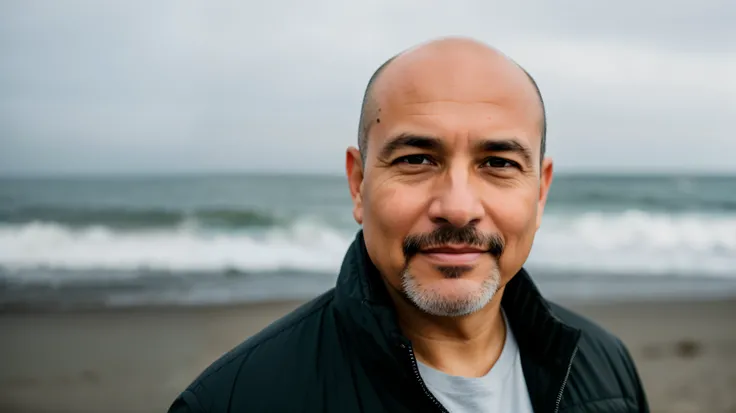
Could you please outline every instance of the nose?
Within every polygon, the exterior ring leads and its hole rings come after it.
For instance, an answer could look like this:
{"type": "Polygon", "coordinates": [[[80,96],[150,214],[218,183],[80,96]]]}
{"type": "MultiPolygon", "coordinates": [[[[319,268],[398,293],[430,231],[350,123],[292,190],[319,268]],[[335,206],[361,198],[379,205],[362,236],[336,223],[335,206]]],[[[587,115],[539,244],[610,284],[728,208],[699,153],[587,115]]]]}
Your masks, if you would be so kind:
{"type": "Polygon", "coordinates": [[[458,168],[453,171],[449,171],[440,178],[435,198],[430,205],[429,212],[430,218],[434,223],[442,225],[450,224],[458,228],[468,225],[476,225],[482,218],[484,214],[484,209],[477,192],[479,188],[474,186],[469,172],[458,168]]]}

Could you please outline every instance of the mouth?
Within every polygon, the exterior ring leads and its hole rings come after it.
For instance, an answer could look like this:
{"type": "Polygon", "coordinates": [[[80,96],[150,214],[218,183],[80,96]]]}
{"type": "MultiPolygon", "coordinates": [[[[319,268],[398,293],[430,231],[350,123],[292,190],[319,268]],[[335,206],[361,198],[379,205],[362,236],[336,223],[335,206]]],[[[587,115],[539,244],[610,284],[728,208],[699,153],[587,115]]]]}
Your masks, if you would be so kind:
{"type": "Polygon", "coordinates": [[[420,254],[430,260],[440,265],[471,265],[485,254],[489,252],[487,251],[476,247],[464,246],[440,246],[421,250],[420,254]]]}

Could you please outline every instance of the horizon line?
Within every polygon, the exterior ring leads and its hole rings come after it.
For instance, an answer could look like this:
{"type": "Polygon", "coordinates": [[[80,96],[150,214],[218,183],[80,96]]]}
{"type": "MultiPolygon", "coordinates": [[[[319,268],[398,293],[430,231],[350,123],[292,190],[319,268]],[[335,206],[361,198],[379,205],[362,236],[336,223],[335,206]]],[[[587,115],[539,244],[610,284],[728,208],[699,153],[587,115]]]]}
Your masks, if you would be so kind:
{"type": "MultiPolygon", "coordinates": [[[[107,178],[162,177],[245,176],[303,176],[326,177],[345,177],[344,173],[328,171],[289,171],[267,170],[226,170],[221,170],[137,171],[42,171],[35,172],[19,171],[0,172],[0,179],[15,178],[107,178]]],[[[553,175],[558,176],[675,176],[736,177],[736,170],[678,169],[680,170],[654,169],[649,170],[639,169],[614,170],[606,169],[576,169],[572,168],[565,170],[556,170],[553,175]]]]}

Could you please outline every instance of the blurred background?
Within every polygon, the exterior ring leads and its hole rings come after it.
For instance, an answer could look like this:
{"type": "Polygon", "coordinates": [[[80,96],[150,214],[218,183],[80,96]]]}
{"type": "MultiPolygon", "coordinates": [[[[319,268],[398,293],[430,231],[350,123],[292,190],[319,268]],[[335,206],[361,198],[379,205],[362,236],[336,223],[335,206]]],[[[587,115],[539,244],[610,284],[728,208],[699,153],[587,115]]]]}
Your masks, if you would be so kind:
{"type": "Polygon", "coordinates": [[[0,328],[0,412],[164,412],[177,393],[217,356],[295,306],[333,286],[343,254],[357,231],[343,169],[345,147],[356,144],[361,95],[371,74],[388,57],[415,44],[446,35],[471,36],[497,47],[527,69],[537,80],[548,109],[548,152],[556,161],[556,175],[544,221],[527,266],[545,294],[588,315],[622,337],[636,359],[654,412],[736,412],[736,140],[733,135],[736,105],[736,4],[727,0],[586,2],[392,1],[354,2],[118,1],[0,1],[0,328]]]}

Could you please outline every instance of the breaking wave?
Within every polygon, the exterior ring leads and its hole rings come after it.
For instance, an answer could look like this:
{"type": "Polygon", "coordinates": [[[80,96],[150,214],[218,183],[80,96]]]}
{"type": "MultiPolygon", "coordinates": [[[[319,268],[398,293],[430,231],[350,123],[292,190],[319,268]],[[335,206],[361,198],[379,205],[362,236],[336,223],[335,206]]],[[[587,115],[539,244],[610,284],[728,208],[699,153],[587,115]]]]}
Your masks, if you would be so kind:
{"type": "MultiPolygon", "coordinates": [[[[304,217],[288,222],[255,217],[251,222],[246,215],[215,214],[218,218],[241,224],[242,231],[218,231],[187,224],[187,220],[176,215],[159,217],[149,213],[142,220],[166,221],[168,225],[131,227],[130,222],[141,222],[141,218],[131,218],[122,229],[110,223],[101,224],[91,215],[83,226],[81,219],[0,224],[0,264],[6,277],[29,272],[23,270],[38,268],[72,270],[59,272],[59,277],[73,277],[77,270],[120,270],[132,274],[139,270],[206,273],[234,271],[253,272],[282,271],[336,273],[357,228],[351,229],[304,217]]],[[[736,215],[681,214],[677,215],[636,211],[618,213],[547,214],[536,239],[528,265],[535,268],[559,271],[589,272],[591,276],[603,272],[622,272],[636,274],[688,274],[736,277],[736,215]]],[[[206,216],[200,211],[198,220],[206,216]]]]}

